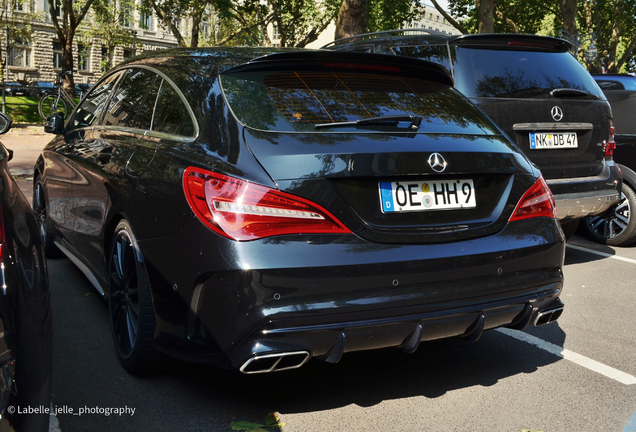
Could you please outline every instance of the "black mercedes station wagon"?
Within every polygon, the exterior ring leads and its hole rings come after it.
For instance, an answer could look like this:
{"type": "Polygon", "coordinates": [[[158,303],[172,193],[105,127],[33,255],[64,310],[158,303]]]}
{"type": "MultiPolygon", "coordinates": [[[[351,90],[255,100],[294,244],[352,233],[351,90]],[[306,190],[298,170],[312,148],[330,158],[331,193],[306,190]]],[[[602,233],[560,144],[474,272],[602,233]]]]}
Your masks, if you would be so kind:
{"type": "Polygon", "coordinates": [[[408,29],[361,35],[335,41],[325,47],[334,50],[380,53],[411,57],[436,62],[451,71],[456,87],[492,119],[541,170],[556,199],[559,219],[568,238],[573,233],[582,218],[603,213],[618,204],[622,177],[612,158],[615,147],[611,109],[603,93],[585,68],[568,52],[571,47],[569,42],[561,39],[530,35],[508,34],[487,34],[450,36],[439,32],[416,29],[408,29]]]}
{"type": "Polygon", "coordinates": [[[393,346],[412,353],[422,341],[457,336],[476,341],[485,330],[503,326],[516,329],[553,322],[561,313],[562,268],[565,244],[557,219],[553,197],[539,171],[486,116],[455,89],[445,69],[433,63],[393,56],[325,51],[237,48],[157,51],[133,59],[109,72],[94,86],[64,124],[59,113],[48,118],[46,129],[57,135],[36,162],[34,182],[36,209],[49,253],[62,251],[81,269],[107,301],[115,347],[123,366],[132,373],[150,371],[167,355],[186,360],[210,363],[251,374],[298,368],[313,357],[335,363],[346,353],[393,346]]]}

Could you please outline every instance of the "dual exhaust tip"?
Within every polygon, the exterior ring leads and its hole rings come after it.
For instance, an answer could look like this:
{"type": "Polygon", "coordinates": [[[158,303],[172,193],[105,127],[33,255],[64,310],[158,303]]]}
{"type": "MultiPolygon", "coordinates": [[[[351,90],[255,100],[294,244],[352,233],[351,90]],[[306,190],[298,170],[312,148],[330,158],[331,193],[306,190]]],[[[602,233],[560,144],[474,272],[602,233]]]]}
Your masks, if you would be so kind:
{"type": "Polygon", "coordinates": [[[240,371],[246,374],[253,374],[275,372],[299,368],[307,362],[311,357],[309,351],[298,351],[294,352],[286,352],[261,355],[257,355],[249,359],[241,366],[240,371]]]}
{"type": "Polygon", "coordinates": [[[551,308],[542,311],[538,313],[534,321],[534,325],[537,326],[545,325],[555,321],[560,317],[563,311],[564,307],[561,303],[561,305],[551,308]]]}

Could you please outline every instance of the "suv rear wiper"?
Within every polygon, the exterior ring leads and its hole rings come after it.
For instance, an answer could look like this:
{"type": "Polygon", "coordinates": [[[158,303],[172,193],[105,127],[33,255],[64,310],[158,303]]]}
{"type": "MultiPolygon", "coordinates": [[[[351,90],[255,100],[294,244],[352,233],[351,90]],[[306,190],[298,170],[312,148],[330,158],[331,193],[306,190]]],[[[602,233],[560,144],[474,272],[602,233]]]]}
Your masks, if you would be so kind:
{"type": "Polygon", "coordinates": [[[410,121],[411,123],[408,128],[414,131],[418,130],[422,121],[422,117],[417,115],[396,114],[390,115],[379,117],[362,118],[355,121],[326,123],[316,124],[315,129],[334,127],[356,126],[369,125],[396,125],[401,121],[410,121]]]}
{"type": "Polygon", "coordinates": [[[595,95],[583,90],[571,88],[559,88],[557,89],[553,89],[550,93],[551,96],[556,97],[582,97],[580,96],[591,97],[598,99],[599,98],[595,95]]]}

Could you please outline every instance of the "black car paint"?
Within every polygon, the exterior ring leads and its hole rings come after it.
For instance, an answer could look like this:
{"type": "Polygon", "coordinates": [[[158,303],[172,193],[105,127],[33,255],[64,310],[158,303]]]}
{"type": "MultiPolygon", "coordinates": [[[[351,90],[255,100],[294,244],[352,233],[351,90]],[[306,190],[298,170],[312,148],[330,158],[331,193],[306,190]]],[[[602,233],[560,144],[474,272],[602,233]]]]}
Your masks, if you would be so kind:
{"type": "MultiPolygon", "coordinates": [[[[503,325],[523,328],[537,312],[557,303],[561,289],[564,242],[557,220],[541,218],[505,223],[519,199],[540,174],[501,134],[482,138],[483,156],[494,164],[472,160],[461,132],[438,137],[419,134],[412,138],[333,132],[319,135],[265,133],[242,127],[230,112],[218,84],[218,72],[272,51],[238,49],[234,50],[167,51],[159,55],[149,55],[119,68],[146,67],[170,77],[188,100],[201,131],[192,138],[102,126],[71,130],[73,115],[66,124],[67,131],[47,145],[35,166],[35,179],[43,180],[57,232],[56,240],[103,294],[108,292],[107,257],[114,228],[122,218],[131,222],[148,273],[156,322],[155,343],[159,349],[175,357],[207,362],[235,369],[255,354],[307,349],[314,356],[336,361],[344,351],[403,345],[417,327],[422,340],[465,334],[477,338],[482,330],[503,325]],[[437,220],[438,230],[422,234],[422,227],[407,227],[399,237],[353,216],[344,199],[347,193],[337,189],[350,177],[400,176],[424,153],[433,150],[441,138],[445,141],[444,151],[456,164],[456,175],[478,168],[505,174],[498,192],[507,199],[489,214],[476,214],[472,231],[437,220]],[[209,169],[305,197],[333,211],[334,215],[346,221],[357,235],[290,235],[240,242],[215,235],[196,218],[185,199],[181,178],[188,165],[209,169]],[[362,154],[357,143],[361,139],[368,148],[362,154]],[[378,161],[394,169],[380,170],[378,161]]],[[[331,53],[332,58],[351,58],[350,54],[331,53]]],[[[430,175],[422,166],[420,175],[430,175]]]]}
{"type": "Polygon", "coordinates": [[[0,397],[3,404],[0,408],[0,429],[4,431],[49,431],[49,415],[43,410],[49,408],[51,401],[52,367],[52,335],[51,304],[46,263],[35,217],[30,205],[15,182],[6,165],[12,154],[0,143],[0,213],[2,217],[0,225],[4,241],[1,246],[0,300],[0,366],[2,379],[0,379],[0,397]]]}

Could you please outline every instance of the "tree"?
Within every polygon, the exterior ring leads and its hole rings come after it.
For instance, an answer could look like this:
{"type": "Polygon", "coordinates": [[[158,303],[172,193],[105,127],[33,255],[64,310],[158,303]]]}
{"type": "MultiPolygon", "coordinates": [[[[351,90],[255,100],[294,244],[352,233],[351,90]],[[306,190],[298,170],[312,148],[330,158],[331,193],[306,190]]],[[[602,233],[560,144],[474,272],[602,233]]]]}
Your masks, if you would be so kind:
{"type": "Polygon", "coordinates": [[[91,12],[91,24],[78,32],[82,38],[94,40],[99,39],[106,48],[106,56],[102,61],[102,69],[107,70],[113,67],[113,56],[115,47],[131,43],[133,38],[131,31],[125,28],[131,26],[133,17],[133,12],[135,5],[134,0],[94,0],[91,12]]]}
{"type": "Polygon", "coordinates": [[[368,21],[369,0],[343,0],[338,15],[335,33],[335,39],[338,39],[352,36],[364,33],[367,27],[368,21]]]}
{"type": "MultiPolygon", "coordinates": [[[[73,71],[74,67],[73,48],[74,39],[78,28],[82,22],[95,0],[48,0],[50,15],[57,36],[62,46],[62,73],[69,71],[73,71]],[[61,20],[57,17],[61,8],[61,20]]],[[[68,89],[72,89],[74,85],[72,73],[64,77],[64,87],[68,89]]]]}

